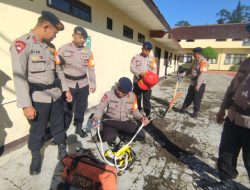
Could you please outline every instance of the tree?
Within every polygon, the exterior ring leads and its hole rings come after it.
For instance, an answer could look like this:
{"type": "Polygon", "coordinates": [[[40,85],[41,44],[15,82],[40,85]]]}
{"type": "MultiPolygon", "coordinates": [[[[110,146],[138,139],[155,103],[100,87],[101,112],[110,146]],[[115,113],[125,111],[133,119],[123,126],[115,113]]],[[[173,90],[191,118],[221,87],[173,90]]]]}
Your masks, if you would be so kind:
{"type": "Polygon", "coordinates": [[[230,20],[231,14],[228,10],[224,9],[221,10],[215,15],[220,18],[218,20],[217,18],[217,23],[220,24],[224,24],[229,22],[230,20]]]}
{"type": "Polygon", "coordinates": [[[235,10],[232,11],[229,23],[242,23],[240,22],[244,21],[245,18],[244,17],[243,12],[245,8],[245,6],[242,6],[240,1],[239,1],[237,6],[235,10]]]}
{"type": "Polygon", "coordinates": [[[220,10],[216,15],[218,17],[217,22],[218,24],[233,23],[243,23],[250,19],[250,6],[241,5],[241,1],[239,1],[238,4],[235,9],[231,12],[225,9],[220,10]]]}
{"type": "Polygon", "coordinates": [[[219,54],[215,51],[216,50],[210,47],[207,47],[202,50],[202,54],[205,58],[210,59],[217,59],[218,55],[219,54]]]}
{"type": "Polygon", "coordinates": [[[191,25],[188,21],[184,20],[180,20],[182,21],[178,21],[175,25],[176,26],[191,26],[191,25]]]}

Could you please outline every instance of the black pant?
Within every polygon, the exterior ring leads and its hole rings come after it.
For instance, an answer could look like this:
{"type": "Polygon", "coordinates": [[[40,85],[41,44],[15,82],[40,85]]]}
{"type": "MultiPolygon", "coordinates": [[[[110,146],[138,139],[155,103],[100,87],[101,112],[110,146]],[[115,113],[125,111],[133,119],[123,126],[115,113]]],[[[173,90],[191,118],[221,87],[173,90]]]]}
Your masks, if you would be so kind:
{"type": "Polygon", "coordinates": [[[138,107],[138,108],[140,112],[142,108],[141,105],[141,99],[143,95],[143,108],[146,115],[147,116],[149,116],[151,112],[151,105],[150,100],[152,91],[151,89],[149,90],[144,91],[139,88],[138,83],[135,83],[134,81],[133,87],[133,91],[137,97],[138,107]]]}
{"type": "Polygon", "coordinates": [[[206,85],[204,84],[203,83],[200,87],[199,91],[195,91],[195,86],[190,85],[188,89],[188,92],[184,102],[183,105],[184,108],[188,108],[191,105],[192,101],[194,105],[193,110],[194,112],[198,112],[200,109],[201,100],[204,94],[206,85]]]}
{"type": "Polygon", "coordinates": [[[237,160],[240,150],[242,149],[244,164],[246,168],[248,174],[249,180],[250,178],[250,129],[235,125],[234,123],[229,120],[229,118],[226,118],[222,134],[221,139],[219,150],[219,152],[218,167],[221,179],[233,179],[237,177],[238,173],[236,169],[237,164],[237,160]]]}
{"type": "Polygon", "coordinates": [[[48,122],[50,123],[50,130],[52,135],[54,139],[57,144],[64,143],[65,139],[65,133],[64,124],[63,103],[61,99],[51,103],[45,103],[33,102],[33,105],[37,112],[37,117],[33,120],[29,120],[30,125],[31,125],[30,129],[30,133],[28,142],[28,146],[31,151],[36,151],[41,149],[43,145],[44,141],[45,132],[48,122]]]}
{"type": "Polygon", "coordinates": [[[86,110],[88,102],[89,88],[89,86],[88,85],[80,89],[77,83],[75,90],[74,88],[70,88],[70,91],[73,97],[73,101],[71,102],[64,102],[64,106],[65,122],[65,128],[66,130],[69,128],[73,115],[73,111],[74,113],[74,125],[82,125],[82,124],[84,120],[84,114],[86,110]]]}
{"type": "MultiPolygon", "coordinates": [[[[103,128],[102,132],[103,140],[106,141],[114,141],[119,133],[122,133],[133,136],[137,131],[138,129],[138,127],[135,122],[129,120],[127,121],[121,121],[109,120],[105,120],[103,123],[103,128]]],[[[145,135],[143,131],[141,130],[137,135],[136,140],[142,141],[145,139],[145,135]]]]}

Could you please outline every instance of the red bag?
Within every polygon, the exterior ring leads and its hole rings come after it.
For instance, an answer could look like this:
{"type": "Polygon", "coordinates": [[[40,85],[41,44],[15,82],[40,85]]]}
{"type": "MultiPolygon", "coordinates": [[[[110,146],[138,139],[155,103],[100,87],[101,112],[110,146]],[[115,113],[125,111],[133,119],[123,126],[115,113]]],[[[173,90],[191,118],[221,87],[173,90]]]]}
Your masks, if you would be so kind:
{"type": "Polygon", "coordinates": [[[159,76],[156,74],[150,71],[147,71],[142,78],[142,80],[141,78],[138,82],[138,85],[141,90],[148,90],[150,89],[159,82],[159,76]]]}
{"type": "Polygon", "coordinates": [[[100,162],[94,158],[84,155],[85,156],[70,155],[63,159],[63,163],[65,167],[63,172],[61,176],[63,180],[67,182],[69,184],[81,188],[79,189],[88,190],[116,190],[117,188],[117,172],[116,168],[112,167],[100,162]]]}

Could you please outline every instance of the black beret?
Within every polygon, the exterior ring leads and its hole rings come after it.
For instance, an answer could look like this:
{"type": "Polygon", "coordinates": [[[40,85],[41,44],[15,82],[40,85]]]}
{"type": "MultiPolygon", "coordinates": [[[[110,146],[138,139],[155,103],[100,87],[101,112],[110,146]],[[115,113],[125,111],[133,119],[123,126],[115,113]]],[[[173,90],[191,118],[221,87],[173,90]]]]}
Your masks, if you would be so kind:
{"type": "Polygon", "coordinates": [[[154,49],[153,48],[153,46],[151,42],[146,41],[146,42],[143,43],[143,48],[150,50],[154,49]]]}
{"type": "Polygon", "coordinates": [[[88,35],[86,31],[83,27],[78,26],[74,28],[74,33],[79,33],[84,36],[85,40],[88,36],[88,35]]]}
{"type": "Polygon", "coordinates": [[[118,82],[118,85],[121,90],[126,94],[128,94],[131,90],[132,92],[132,83],[130,79],[126,77],[121,77],[118,82]]]}
{"type": "Polygon", "coordinates": [[[201,47],[197,47],[193,49],[193,53],[201,53],[202,52],[202,48],[201,47]]]}
{"type": "Polygon", "coordinates": [[[57,16],[52,13],[48,11],[42,11],[41,14],[41,18],[42,18],[46,20],[52,24],[58,31],[62,31],[64,29],[64,25],[62,24],[57,16]]]}

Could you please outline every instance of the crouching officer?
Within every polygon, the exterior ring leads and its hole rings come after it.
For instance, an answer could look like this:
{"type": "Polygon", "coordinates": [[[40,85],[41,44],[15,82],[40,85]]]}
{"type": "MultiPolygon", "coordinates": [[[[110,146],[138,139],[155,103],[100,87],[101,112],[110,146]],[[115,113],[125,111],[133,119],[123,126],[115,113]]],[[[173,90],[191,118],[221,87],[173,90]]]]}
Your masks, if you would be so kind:
{"type": "MultiPolygon", "coordinates": [[[[225,94],[223,101],[217,114],[217,122],[220,123],[224,122],[224,126],[223,131],[221,136],[221,140],[219,148],[219,157],[217,165],[220,174],[221,182],[215,183],[210,185],[205,188],[207,190],[231,190],[235,189],[231,180],[237,178],[238,172],[236,169],[237,163],[237,159],[241,149],[242,149],[243,157],[244,164],[248,174],[250,180],[250,56],[241,64],[237,74],[232,81],[225,94]],[[225,110],[228,110],[228,114],[224,121],[225,113],[225,110]]],[[[250,35],[250,23],[247,28],[250,35]]]]}
{"type": "MultiPolygon", "coordinates": [[[[105,93],[100,102],[94,114],[93,119],[93,125],[99,127],[102,119],[103,119],[103,130],[102,132],[103,140],[108,142],[108,144],[112,146],[119,132],[124,133],[130,135],[134,135],[138,129],[137,124],[132,119],[134,118],[140,121],[146,126],[149,122],[148,118],[143,116],[139,111],[137,107],[137,100],[135,94],[131,92],[132,88],[132,83],[129,78],[121,77],[118,82],[115,89],[112,90],[105,93]],[[104,110],[107,109],[103,117],[104,110]]],[[[145,140],[145,134],[141,130],[137,135],[137,140],[145,140]]]]}
{"type": "Polygon", "coordinates": [[[206,60],[202,55],[202,48],[198,47],[193,49],[193,52],[194,60],[189,71],[187,72],[183,72],[181,75],[183,76],[187,74],[190,75],[191,80],[189,85],[188,92],[183,104],[180,112],[183,113],[187,110],[186,109],[191,105],[192,101],[194,105],[193,108],[193,112],[191,116],[194,118],[197,118],[200,107],[201,101],[204,94],[206,85],[205,82],[205,78],[204,73],[207,72],[208,66],[208,64],[206,60]]]}
{"type": "Polygon", "coordinates": [[[70,88],[70,91],[73,96],[73,101],[70,103],[66,102],[64,103],[65,121],[65,129],[67,130],[69,128],[73,115],[74,111],[74,124],[76,127],[75,133],[80,135],[81,137],[85,137],[88,135],[82,130],[82,126],[84,119],[84,114],[87,107],[88,101],[89,92],[94,93],[96,89],[96,81],[94,64],[93,55],[90,49],[86,48],[84,44],[88,35],[84,28],[77,26],[74,30],[73,36],[73,41],[63,46],[59,49],[59,53],[63,58],[64,62],[63,67],[63,71],[64,71],[67,84],[70,88]]]}
{"type": "Polygon", "coordinates": [[[58,146],[58,159],[61,160],[67,155],[65,140],[65,131],[63,127],[63,102],[60,100],[62,91],[66,91],[67,100],[71,101],[72,97],[65,82],[64,74],[59,63],[55,48],[50,42],[55,38],[58,32],[64,29],[63,25],[55,15],[47,11],[42,11],[42,15],[38,19],[36,26],[28,33],[16,39],[13,43],[10,50],[12,60],[13,76],[17,99],[17,106],[22,109],[31,126],[29,135],[28,146],[31,151],[32,157],[30,168],[30,174],[35,175],[40,173],[42,164],[42,157],[40,151],[43,145],[46,125],[50,122],[51,132],[58,146]],[[60,78],[62,87],[58,81],[60,78]],[[59,79],[55,79],[57,75],[59,79]]]}
{"type": "Polygon", "coordinates": [[[138,107],[138,108],[140,112],[142,108],[141,105],[141,99],[143,95],[143,109],[147,117],[149,117],[151,112],[151,105],[150,100],[152,91],[151,89],[147,90],[141,90],[138,85],[139,80],[142,78],[147,71],[151,71],[155,73],[157,73],[157,66],[154,57],[150,55],[151,50],[153,49],[153,45],[149,42],[144,42],[143,44],[142,51],[141,53],[134,56],[131,61],[130,67],[130,71],[134,74],[133,83],[133,91],[137,97],[138,107]]]}

